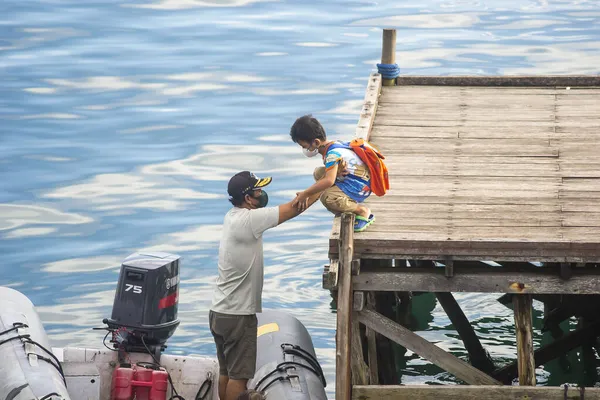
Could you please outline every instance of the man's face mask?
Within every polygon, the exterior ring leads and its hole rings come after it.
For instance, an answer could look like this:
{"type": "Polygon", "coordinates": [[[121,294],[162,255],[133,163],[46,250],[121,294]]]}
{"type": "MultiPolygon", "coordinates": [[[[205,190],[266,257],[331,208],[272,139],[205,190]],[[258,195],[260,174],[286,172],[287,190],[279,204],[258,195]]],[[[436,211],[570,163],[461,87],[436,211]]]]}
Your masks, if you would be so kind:
{"type": "Polygon", "coordinates": [[[268,195],[266,191],[262,190],[259,196],[258,197],[250,196],[253,200],[253,205],[257,208],[261,208],[265,207],[268,203],[268,195]]]}

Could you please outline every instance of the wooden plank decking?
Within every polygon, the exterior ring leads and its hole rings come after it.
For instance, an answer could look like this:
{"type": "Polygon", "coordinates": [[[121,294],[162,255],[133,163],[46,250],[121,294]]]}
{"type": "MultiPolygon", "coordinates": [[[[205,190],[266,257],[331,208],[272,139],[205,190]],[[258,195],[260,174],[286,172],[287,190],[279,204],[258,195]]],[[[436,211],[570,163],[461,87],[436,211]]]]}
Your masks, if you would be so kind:
{"type": "MultiPolygon", "coordinates": [[[[379,198],[374,195],[367,202],[378,219],[366,232],[356,234],[354,240],[356,258],[441,259],[448,256],[458,260],[513,260],[579,262],[600,262],[600,87],[553,87],[401,86],[383,87],[377,103],[378,87],[372,76],[357,133],[376,144],[387,158],[391,188],[386,196],[379,198]]],[[[334,225],[330,242],[331,259],[337,258],[339,232],[334,225]]]]}

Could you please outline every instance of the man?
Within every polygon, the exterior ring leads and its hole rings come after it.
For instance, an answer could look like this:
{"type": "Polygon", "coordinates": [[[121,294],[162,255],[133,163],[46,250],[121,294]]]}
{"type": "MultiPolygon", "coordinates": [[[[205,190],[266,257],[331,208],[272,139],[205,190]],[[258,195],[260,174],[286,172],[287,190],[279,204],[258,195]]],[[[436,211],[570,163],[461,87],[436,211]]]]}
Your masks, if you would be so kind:
{"type": "MultiPolygon", "coordinates": [[[[267,207],[268,195],[263,189],[272,181],[271,177],[260,179],[247,170],[233,176],[228,183],[229,200],[235,206],[225,215],[219,251],[218,276],[211,309],[209,315],[210,329],[215,341],[220,369],[219,386],[219,396],[221,400],[234,400],[247,389],[247,383],[254,375],[255,371],[257,344],[257,322],[256,313],[262,312],[263,266],[263,243],[262,236],[265,231],[299,215],[302,211],[292,205],[293,201],[274,207],[267,207]]],[[[308,206],[312,205],[320,197],[320,192],[308,198],[308,206]]]]}

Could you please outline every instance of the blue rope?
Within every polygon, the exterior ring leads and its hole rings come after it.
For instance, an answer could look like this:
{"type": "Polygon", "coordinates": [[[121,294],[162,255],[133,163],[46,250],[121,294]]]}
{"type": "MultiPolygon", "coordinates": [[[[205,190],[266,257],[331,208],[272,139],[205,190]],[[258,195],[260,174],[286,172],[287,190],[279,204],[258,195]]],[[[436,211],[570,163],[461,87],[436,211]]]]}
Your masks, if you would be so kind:
{"type": "Polygon", "coordinates": [[[398,77],[400,73],[400,70],[398,64],[377,64],[378,72],[382,75],[383,79],[394,79],[398,77]]]}

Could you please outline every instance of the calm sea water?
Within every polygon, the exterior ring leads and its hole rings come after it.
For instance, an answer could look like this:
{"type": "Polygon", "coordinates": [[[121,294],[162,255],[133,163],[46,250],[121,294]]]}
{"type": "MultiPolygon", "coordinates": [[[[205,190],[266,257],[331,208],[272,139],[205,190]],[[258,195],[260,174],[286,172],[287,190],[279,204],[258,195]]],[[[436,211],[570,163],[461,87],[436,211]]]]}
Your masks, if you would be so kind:
{"type": "MultiPolygon", "coordinates": [[[[0,283],[23,291],[37,306],[54,346],[100,346],[101,333],[90,330],[110,314],[120,261],[132,252],[153,249],[181,254],[180,327],[170,342],[168,353],[215,355],[207,320],[222,220],[230,206],[225,195],[228,177],[243,168],[275,177],[269,191],[272,205],[288,201],[296,191],[311,185],[311,173],[318,161],[306,159],[288,138],[289,126],[301,114],[312,113],[322,121],[332,139],[352,136],[368,78],[380,56],[381,27],[398,28],[397,58],[404,74],[448,75],[453,74],[598,74],[600,62],[600,6],[597,0],[457,0],[383,1],[141,0],[3,0],[0,7],[0,283]]],[[[327,241],[332,217],[318,204],[303,216],[265,234],[266,278],[264,290],[264,308],[288,309],[308,327],[328,379],[330,396],[334,390],[334,322],[329,293],[321,289],[322,266],[327,263],[327,241]]],[[[457,295],[495,361],[504,362],[516,358],[512,314],[491,295],[457,295]]],[[[415,329],[426,338],[462,357],[465,350],[435,298],[425,295],[415,299],[415,329]]],[[[403,383],[454,381],[452,377],[410,353],[399,380],[403,383]]],[[[540,383],[580,382],[584,374],[574,366],[568,375],[552,364],[537,371],[540,383]]],[[[548,340],[537,331],[535,341],[548,340]]]]}

